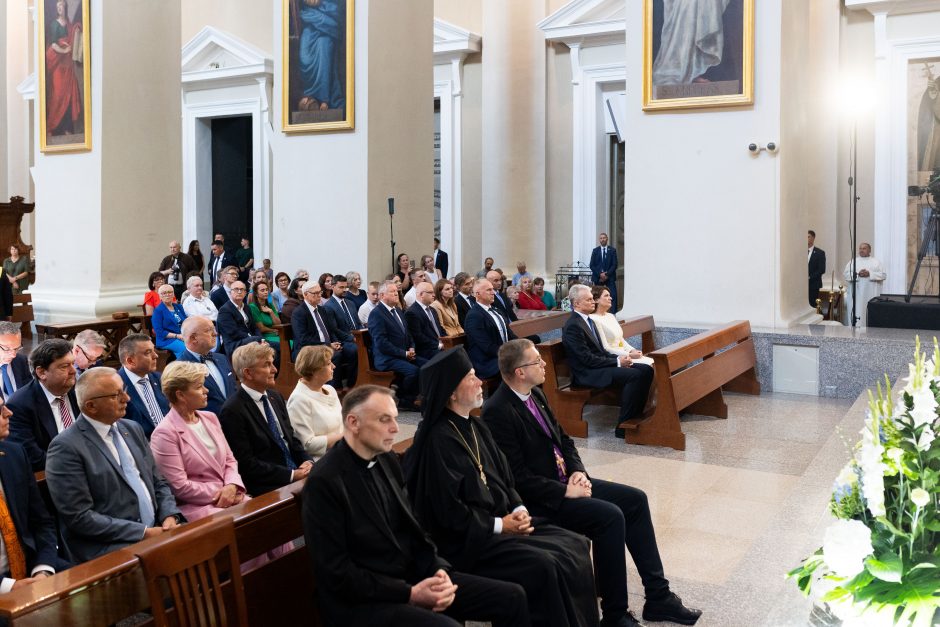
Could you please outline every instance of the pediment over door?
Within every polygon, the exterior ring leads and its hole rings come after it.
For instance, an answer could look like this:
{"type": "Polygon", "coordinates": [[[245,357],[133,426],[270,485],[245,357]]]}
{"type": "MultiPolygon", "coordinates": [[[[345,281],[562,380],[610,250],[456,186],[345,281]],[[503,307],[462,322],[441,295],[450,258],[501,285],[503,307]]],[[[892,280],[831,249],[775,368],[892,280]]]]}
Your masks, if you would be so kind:
{"type": "Polygon", "coordinates": [[[607,43],[621,43],[625,41],[625,32],[626,0],[573,0],[543,20],[537,25],[545,34],[545,38],[550,41],[558,41],[569,45],[601,45],[607,43]]]}
{"type": "Polygon", "coordinates": [[[207,25],[182,48],[182,80],[185,85],[206,81],[233,80],[243,80],[257,76],[273,74],[273,61],[263,51],[232,35],[207,25]]]}
{"type": "Polygon", "coordinates": [[[445,63],[454,58],[462,58],[481,50],[481,36],[477,34],[439,19],[434,19],[433,31],[434,45],[434,55],[435,63],[445,63]]]}

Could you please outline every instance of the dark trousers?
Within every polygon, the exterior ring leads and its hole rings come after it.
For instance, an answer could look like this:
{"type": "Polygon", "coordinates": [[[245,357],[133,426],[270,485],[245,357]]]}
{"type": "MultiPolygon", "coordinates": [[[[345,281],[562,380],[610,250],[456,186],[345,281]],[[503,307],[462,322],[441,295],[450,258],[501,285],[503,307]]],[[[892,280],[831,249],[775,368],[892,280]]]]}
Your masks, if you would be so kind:
{"type": "MultiPolygon", "coordinates": [[[[605,369],[610,371],[612,381],[610,387],[621,387],[621,399],[619,421],[623,421],[640,415],[645,407],[654,372],[651,366],[644,364],[634,364],[629,367],[618,367],[605,369]]],[[[577,382],[578,385],[583,385],[587,387],[598,387],[582,382],[577,382]]]]}
{"type": "Polygon", "coordinates": [[[338,389],[345,386],[352,387],[355,385],[358,373],[358,350],[355,342],[342,342],[342,348],[333,354],[332,361],[335,367],[334,377],[330,384],[338,389]]]}
{"type": "Polygon", "coordinates": [[[459,627],[465,621],[491,622],[494,627],[527,627],[530,623],[525,592],[521,585],[452,571],[450,576],[453,583],[458,586],[454,601],[444,612],[440,613],[410,605],[385,603],[362,605],[354,611],[350,626],[375,627],[459,627]]]}
{"type": "Polygon", "coordinates": [[[398,388],[397,396],[399,400],[407,403],[414,401],[418,394],[419,373],[420,369],[428,360],[422,357],[417,357],[413,362],[403,358],[386,359],[383,371],[387,371],[396,372],[396,381],[398,388]]]}
{"type": "Polygon", "coordinates": [[[628,606],[626,566],[624,544],[629,551],[642,580],[647,599],[662,597],[669,589],[669,583],[665,577],[652,523],[647,496],[642,490],[621,484],[592,478],[592,497],[571,499],[565,498],[556,512],[545,512],[533,506],[533,513],[549,518],[552,523],[585,536],[592,540],[596,583],[604,617],[624,615],[628,606]]]}

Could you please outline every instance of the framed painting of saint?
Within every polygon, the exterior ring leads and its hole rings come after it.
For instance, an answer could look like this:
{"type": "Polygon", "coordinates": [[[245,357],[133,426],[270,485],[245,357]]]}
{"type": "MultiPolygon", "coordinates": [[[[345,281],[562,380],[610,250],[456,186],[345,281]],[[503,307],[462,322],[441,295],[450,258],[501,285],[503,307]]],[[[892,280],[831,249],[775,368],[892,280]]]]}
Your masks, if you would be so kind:
{"type": "Polygon", "coordinates": [[[354,129],[354,0],[283,0],[282,17],[282,126],[283,132],[294,133],[354,129]]]}
{"type": "Polygon", "coordinates": [[[39,81],[40,150],[45,153],[58,152],[86,151],[91,149],[91,107],[89,9],[90,0],[42,0],[36,4],[38,8],[39,61],[37,73],[39,81]]]}
{"type": "Polygon", "coordinates": [[[692,108],[742,106],[753,104],[754,56],[754,0],[644,0],[644,42],[643,109],[647,111],[692,108]]]}

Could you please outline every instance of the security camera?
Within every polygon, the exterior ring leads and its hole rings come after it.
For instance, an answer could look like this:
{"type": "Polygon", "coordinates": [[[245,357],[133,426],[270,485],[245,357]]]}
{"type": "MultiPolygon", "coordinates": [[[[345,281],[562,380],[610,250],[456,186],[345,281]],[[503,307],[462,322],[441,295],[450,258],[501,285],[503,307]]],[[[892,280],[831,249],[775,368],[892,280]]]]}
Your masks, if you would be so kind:
{"type": "Polygon", "coordinates": [[[748,150],[752,153],[756,155],[760,153],[763,149],[763,148],[755,143],[750,143],[748,146],[748,150]]]}
{"type": "Polygon", "coordinates": [[[769,152],[773,153],[777,153],[778,148],[777,144],[774,142],[768,142],[766,146],[766,148],[769,152]]]}

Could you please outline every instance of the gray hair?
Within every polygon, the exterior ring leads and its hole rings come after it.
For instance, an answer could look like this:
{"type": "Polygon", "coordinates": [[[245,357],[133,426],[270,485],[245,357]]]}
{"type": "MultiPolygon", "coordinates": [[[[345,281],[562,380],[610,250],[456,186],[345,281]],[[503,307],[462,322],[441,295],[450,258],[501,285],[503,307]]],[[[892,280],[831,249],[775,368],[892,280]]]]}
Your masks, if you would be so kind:
{"type": "Polygon", "coordinates": [[[100,366],[86,370],[75,385],[75,391],[79,407],[83,408],[85,402],[91,398],[98,390],[98,381],[104,378],[117,375],[117,371],[113,368],[100,366]]]}
{"type": "Polygon", "coordinates": [[[238,347],[234,352],[231,359],[233,370],[240,381],[242,378],[242,372],[268,357],[274,357],[274,349],[267,343],[252,342],[238,347]]]}
{"type": "Polygon", "coordinates": [[[121,340],[118,346],[118,356],[121,363],[123,364],[128,357],[136,353],[138,344],[145,342],[151,342],[152,340],[151,336],[141,333],[134,333],[127,336],[121,340]]]}
{"type": "Polygon", "coordinates": [[[197,275],[193,275],[188,278],[186,282],[186,286],[187,290],[191,289],[194,283],[197,281],[203,282],[202,276],[197,275]]]}
{"type": "Polygon", "coordinates": [[[377,291],[380,296],[384,295],[388,290],[390,288],[397,290],[397,284],[392,280],[386,280],[381,283],[378,287],[377,291]]]}
{"type": "Polygon", "coordinates": [[[585,297],[593,298],[590,287],[582,284],[575,284],[569,290],[568,295],[569,299],[572,304],[580,300],[585,297]]]}
{"type": "Polygon", "coordinates": [[[96,346],[107,350],[107,342],[104,337],[97,332],[91,329],[85,329],[76,335],[73,344],[88,348],[96,346]]]}
{"type": "Polygon", "coordinates": [[[5,321],[0,321],[0,335],[21,335],[21,323],[17,322],[5,321]]]}
{"type": "Polygon", "coordinates": [[[345,276],[346,276],[347,282],[352,283],[357,276],[361,278],[361,274],[356,271],[352,270],[348,272],[347,272],[345,276]]]}
{"type": "Polygon", "coordinates": [[[314,280],[309,281],[305,282],[301,289],[301,294],[305,296],[308,291],[312,291],[315,288],[320,288],[322,292],[322,288],[318,282],[314,280]]]}

